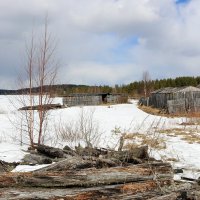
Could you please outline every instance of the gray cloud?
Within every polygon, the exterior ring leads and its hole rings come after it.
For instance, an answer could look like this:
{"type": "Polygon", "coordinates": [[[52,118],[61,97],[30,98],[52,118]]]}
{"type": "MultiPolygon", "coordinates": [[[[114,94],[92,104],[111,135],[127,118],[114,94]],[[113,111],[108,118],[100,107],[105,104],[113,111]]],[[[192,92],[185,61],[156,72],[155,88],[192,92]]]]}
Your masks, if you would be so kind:
{"type": "Polygon", "coordinates": [[[44,16],[48,11],[50,30],[58,40],[58,48],[57,53],[61,64],[59,82],[64,83],[91,84],[118,84],[141,79],[142,71],[148,70],[153,78],[160,78],[172,76],[194,75],[198,75],[200,63],[199,55],[200,51],[200,14],[198,10],[200,3],[198,0],[192,0],[185,4],[177,4],[172,0],[142,0],[138,1],[128,0],[54,0],[17,0],[14,2],[10,0],[0,2],[0,67],[1,75],[0,88],[5,86],[12,87],[16,79],[16,75],[23,66],[23,52],[25,48],[25,43],[30,37],[33,28],[35,33],[40,32],[43,26],[44,16]]]}

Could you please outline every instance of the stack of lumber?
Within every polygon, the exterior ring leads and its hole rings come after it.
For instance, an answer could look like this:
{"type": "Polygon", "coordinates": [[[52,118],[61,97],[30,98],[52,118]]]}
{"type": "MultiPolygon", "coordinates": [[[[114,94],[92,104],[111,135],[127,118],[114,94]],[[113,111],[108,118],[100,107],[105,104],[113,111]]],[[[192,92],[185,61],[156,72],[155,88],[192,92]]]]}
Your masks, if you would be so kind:
{"type": "MultiPolygon", "coordinates": [[[[62,150],[42,145],[43,146],[36,147],[39,154],[43,154],[52,158],[56,156],[63,157],[61,160],[48,166],[32,172],[20,173],[2,172],[0,175],[0,189],[0,199],[47,199],[56,200],[60,199],[67,200],[95,200],[100,199],[104,200],[109,199],[122,200],[135,199],[139,200],[152,199],[158,200],[181,199],[183,195],[185,199],[188,194],[183,192],[183,188],[174,185],[172,169],[170,164],[149,158],[147,151],[147,147],[136,148],[129,151],[113,151],[105,149],[89,148],[84,148],[78,147],[74,150],[67,148],[62,150]]],[[[192,185],[187,185],[187,189],[191,189],[192,185]]]]}

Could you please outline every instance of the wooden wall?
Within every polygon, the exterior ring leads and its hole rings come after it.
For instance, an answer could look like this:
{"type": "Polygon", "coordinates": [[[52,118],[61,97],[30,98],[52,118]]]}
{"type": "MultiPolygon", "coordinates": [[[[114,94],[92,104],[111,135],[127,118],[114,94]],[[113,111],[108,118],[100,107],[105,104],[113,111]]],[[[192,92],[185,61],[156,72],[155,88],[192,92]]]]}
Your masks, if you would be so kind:
{"type": "Polygon", "coordinates": [[[73,95],[65,97],[63,97],[63,105],[68,106],[86,105],[99,105],[109,103],[113,104],[118,103],[127,103],[128,99],[128,97],[127,95],[119,94],[99,94],[95,95],[95,94],[86,95],[82,94],[83,95],[73,95]]]}
{"type": "Polygon", "coordinates": [[[192,91],[183,92],[179,91],[181,92],[169,93],[153,93],[151,97],[149,99],[149,105],[150,105],[157,108],[163,109],[167,109],[169,113],[175,113],[194,112],[200,112],[200,92],[192,91]]]}

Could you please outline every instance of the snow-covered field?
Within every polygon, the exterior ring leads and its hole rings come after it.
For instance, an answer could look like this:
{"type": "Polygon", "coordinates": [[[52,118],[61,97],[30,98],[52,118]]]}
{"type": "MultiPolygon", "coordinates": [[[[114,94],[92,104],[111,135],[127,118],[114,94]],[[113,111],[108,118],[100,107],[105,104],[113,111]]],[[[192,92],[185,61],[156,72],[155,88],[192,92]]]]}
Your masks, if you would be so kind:
{"type": "MultiPolygon", "coordinates": [[[[178,134],[176,137],[172,134],[159,134],[155,132],[159,130],[173,129],[181,127],[182,122],[187,120],[183,118],[169,118],[151,115],[144,112],[137,108],[137,101],[132,100],[130,104],[125,104],[106,106],[95,106],[73,107],[55,110],[51,111],[48,134],[48,139],[45,144],[54,145],[62,147],[69,142],[62,140],[57,136],[58,134],[57,129],[60,124],[75,124],[80,118],[81,113],[87,118],[91,116],[87,114],[91,112],[93,116],[92,118],[93,124],[98,127],[98,132],[101,137],[95,144],[99,146],[113,148],[118,146],[119,138],[123,133],[151,135],[156,137],[162,137],[166,145],[166,148],[158,150],[152,148],[150,153],[158,159],[162,158],[167,159],[174,159],[173,165],[176,167],[187,169],[183,172],[190,176],[198,176],[198,172],[200,168],[200,159],[197,158],[200,154],[200,144],[194,142],[189,144],[186,140],[183,140],[178,134]]],[[[12,124],[18,114],[16,107],[12,105],[16,98],[15,96],[0,96],[0,159],[9,162],[20,161],[27,152],[26,151],[28,145],[20,145],[20,134],[12,124]]],[[[62,98],[56,98],[53,102],[62,104],[62,98]]],[[[128,142],[137,143],[138,139],[134,137],[128,142]]],[[[26,170],[22,167],[18,167],[17,171],[26,170]]],[[[23,138],[23,143],[28,143],[27,138],[23,138]]],[[[27,171],[34,169],[27,166],[26,165],[27,171]]],[[[14,105],[18,105],[16,101],[14,105]]],[[[159,138],[155,138],[157,139],[159,142],[159,138]]]]}

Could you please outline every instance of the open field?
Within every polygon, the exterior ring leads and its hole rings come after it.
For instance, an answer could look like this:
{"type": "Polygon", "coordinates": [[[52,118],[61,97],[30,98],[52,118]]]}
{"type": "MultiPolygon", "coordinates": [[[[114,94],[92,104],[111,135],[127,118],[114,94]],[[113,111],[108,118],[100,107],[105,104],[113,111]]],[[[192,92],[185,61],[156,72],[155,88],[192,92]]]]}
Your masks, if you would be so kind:
{"type": "MultiPolygon", "coordinates": [[[[87,118],[92,115],[91,121],[95,129],[95,136],[91,142],[94,146],[110,148],[119,148],[120,136],[124,136],[124,148],[129,148],[140,145],[149,145],[149,153],[159,159],[167,160],[172,162],[174,167],[184,168],[188,176],[198,176],[200,163],[200,159],[197,159],[200,153],[200,145],[199,124],[193,123],[192,125],[188,124],[188,119],[184,117],[180,118],[170,118],[148,114],[141,110],[137,106],[137,101],[131,101],[131,104],[126,104],[103,106],[74,107],[52,110],[50,116],[49,127],[46,134],[45,141],[46,145],[51,145],[59,147],[63,147],[67,144],[71,146],[78,145],[79,143],[84,145],[83,139],[77,136],[76,139],[64,137],[59,130],[61,124],[66,127],[71,127],[71,134],[76,134],[76,130],[81,114],[87,118]]],[[[0,134],[0,143],[1,147],[0,154],[0,159],[8,162],[19,161],[26,153],[28,141],[25,136],[22,137],[19,132],[12,125],[12,120],[16,118],[18,112],[14,106],[12,105],[10,100],[15,101],[14,96],[0,96],[0,111],[1,109],[0,120],[1,125],[0,134]],[[24,143],[20,146],[20,142],[24,143]]],[[[54,103],[62,103],[62,98],[56,98],[54,103]]],[[[19,170],[23,171],[24,167],[18,167],[19,170]]],[[[30,170],[35,169],[32,166],[30,170]]],[[[29,167],[26,166],[27,171],[29,167]]]]}

